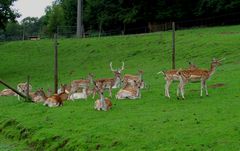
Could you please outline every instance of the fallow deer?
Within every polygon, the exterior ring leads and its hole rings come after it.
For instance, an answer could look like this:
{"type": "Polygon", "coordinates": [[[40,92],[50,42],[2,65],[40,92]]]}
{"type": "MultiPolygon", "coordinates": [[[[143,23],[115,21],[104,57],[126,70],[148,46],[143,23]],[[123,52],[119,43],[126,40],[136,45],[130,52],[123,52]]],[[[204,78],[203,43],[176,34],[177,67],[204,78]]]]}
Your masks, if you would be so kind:
{"type": "Polygon", "coordinates": [[[81,99],[85,99],[86,101],[87,97],[87,94],[90,94],[88,93],[90,92],[87,93],[86,90],[87,89],[82,89],[81,92],[77,91],[78,92],[73,92],[69,95],[69,99],[72,100],[81,99]]]}
{"type": "Polygon", "coordinates": [[[17,94],[13,91],[10,89],[5,89],[0,92],[0,96],[16,96],[17,94]]]}
{"type": "Polygon", "coordinates": [[[99,110],[101,110],[108,111],[110,108],[111,110],[112,104],[111,102],[110,99],[106,98],[104,98],[104,91],[103,89],[96,86],[96,90],[98,93],[100,97],[100,98],[95,101],[95,104],[94,109],[99,110]]]}
{"type": "MultiPolygon", "coordinates": [[[[174,69],[166,71],[161,71],[156,74],[161,74],[161,72],[164,76],[165,82],[166,80],[165,89],[165,96],[169,98],[170,98],[169,89],[170,86],[173,81],[179,81],[180,79],[179,80],[179,75],[177,74],[178,70],[177,69],[174,69]]],[[[194,64],[190,62],[189,61],[189,65],[188,69],[191,70],[197,69],[197,66],[194,64]]]]}
{"type": "MultiPolygon", "coordinates": [[[[114,78],[106,78],[98,79],[94,81],[95,85],[96,88],[96,85],[99,89],[100,88],[104,90],[105,89],[109,89],[109,96],[112,97],[112,90],[113,88],[117,88],[120,87],[121,83],[121,73],[124,69],[124,62],[122,62],[122,66],[121,69],[116,69],[115,71],[112,67],[112,62],[110,62],[110,66],[111,70],[114,74],[114,78]]],[[[94,98],[96,94],[96,90],[94,87],[93,89],[93,98],[94,98]]]]}
{"type": "Polygon", "coordinates": [[[133,85],[129,83],[126,84],[124,88],[120,89],[116,96],[116,99],[127,99],[125,98],[132,99],[136,99],[141,97],[140,89],[141,87],[141,81],[135,81],[134,79],[133,83],[134,83],[133,85]]]}
{"type": "Polygon", "coordinates": [[[93,81],[93,74],[88,73],[90,74],[88,75],[87,79],[85,79],[75,80],[71,82],[71,87],[70,94],[76,92],[80,89],[86,89],[86,93],[88,93],[89,88],[93,81]]]}
{"type": "MultiPolygon", "coordinates": [[[[23,95],[27,95],[27,82],[23,83],[19,83],[17,86],[17,89],[19,92],[25,94],[23,95]]],[[[29,93],[32,89],[32,87],[29,83],[29,93]]],[[[18,100],[20,100],[20,96],[18,94],[17,97],[18,95],[18,100]]]]}
{"type": "Polygon", "coordinates": [[[187,83],[192,82],[201,82],[200,96],[202,97],[203,89],[205,89],[207,97],[208,95],[208,93],[206,81],[215,73],[216,69],[220,64],[221,66],[221,61],[225,59],[225,58],[218,60],[217,60],[214,58],[211,63],[210,68],[209,70],[203,69],[199,69],[197,68],[193,70],[182,70],[180,69],[177,73],[180,78],[179,77],[180,81],[179,86],[178,85],[177,97],[179,97],[179,90],[183,99],[184,99],[184,87],[187,83]]]}
{"type": "Polygon", "coordinates": [[[63,101],[67,100],[68,96],[67,92],[65,91],[59,94],[55,94],[51,96],[46,96],[45,91],[44,93],[43,89],[41,89],[37,91],[39,96],[41,96],[44,101],[44,105],[46,106],[53,107],[61,106],[63,105],[63,101]]]}
{"type": "Polygon", "coordinates": [[[123,87],[129,83],[132,85],[134,85],[134,81],[141,81],[141,88],[144,88],[144,84],[145,85],[143,80],[142,77],[144,72],[142,71],[144,70],[139,70],[137,75],[125,74],[123,78],[123,87]]]}

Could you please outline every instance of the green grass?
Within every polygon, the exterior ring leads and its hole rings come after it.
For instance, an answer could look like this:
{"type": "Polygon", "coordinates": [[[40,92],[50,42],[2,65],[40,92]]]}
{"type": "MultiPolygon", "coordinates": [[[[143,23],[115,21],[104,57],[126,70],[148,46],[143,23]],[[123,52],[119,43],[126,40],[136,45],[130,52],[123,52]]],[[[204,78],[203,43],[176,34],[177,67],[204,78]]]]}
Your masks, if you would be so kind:
{"type": "MultiPolygon", "coordinates": [[[[157,71],[171,69],[171,32],[165,32],[140,35],[79,39],[59,39],[59,79],[61,83],[69,83],[73,80],[83,77],[92,72],[96,78],[107,77],[112,77],[108,62],[113,61],[113,67],[121,67],[121,61],[125,61],[125,68],[124,73],[136,73],[138,69],[144,70],[144,79],[149,88],[142,90],[142,99],[134,101],[127,100],[123,101],[112,99],[113,107],[109,112],[98,112],[93,109],[94,101],[90,98],[86,101],[65,102],[63,107],[57,108],[47,108],[40,104],[27,103],[22,101],[17,101],[16,97],[0,97],[0,135],[11,142],[13,140],[19,142],[19,147],[27,145],[30,150],[150,150],[240,150],[240,85],[240,44],[240,26],[221,27],[183,30],[176,32],[176,63],[178,68],[187,67],[188,61],[192,61],[202,68],[209,68],[212,57],[227,58],[209,81],[208,85],[223,83],[224,87],[209,88],[209,97],[199,97],[200,83],[188,84],[186,88],[185,101],[176,100],[176,82],[172,85],[170,90],[172,98],[168,99],[164,97],[164,80],[162,75],[157,75],[157,71]]],[[[41,40],[39,41],[32,41],[0,43],[0,78],[14,86],[20,82],[26,81],[27,74],[31,76],[31,83],[34,89],[53,87],[53,40],[41,40]]],[[[0,85],[0,89],[5,88],[0,85]]]]}

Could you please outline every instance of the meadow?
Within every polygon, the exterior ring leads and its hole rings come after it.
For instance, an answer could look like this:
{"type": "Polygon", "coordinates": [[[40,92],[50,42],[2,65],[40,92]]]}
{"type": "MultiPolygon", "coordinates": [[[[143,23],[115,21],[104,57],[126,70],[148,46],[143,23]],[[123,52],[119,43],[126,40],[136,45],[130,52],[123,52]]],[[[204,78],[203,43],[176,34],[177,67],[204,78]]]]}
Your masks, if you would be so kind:
{"type": "MultiPolygon", "coordinates": [[[[226,58],[218,68],[216,72],[207,83],[209,87],[209,96],[200,97],[200,83],[193,83],[186,85],[185,100],[176,100],[176,87],[178,83],[171,85],[170,93],[171,99],[164,97],[164,79],[162,75],[157,75],[158,71],[171,69],[171,31],[146,34],[80,39],[59,39],[59,83],[69,83],[73,80],[87,77],[87,73],[93,73],[96,78],[113,77],[113,73],[110,71],[109,64],[112,60],[114,68],[120,67],[123,60],[126,64],[123,73],[135,74],[139,70],[144,70],[143,78],[148,88],[141,90],[142,98],[137,100],[117,100],[112,97],[113,108],[107,112],[93,110],[94,101],[91,97],[84,101],[66,101],[62,107],[54,108],[48,108],[42,105],[20,101],[15,97],[0,97],[0,141],[0,148],[12,150],[128,150],[226,150],[240,150],[240,56],[240,25],[234,26],[189,29],[176,31],[176,68],[186,68],[190,60],[199,67],[209,69],[212,58],[226,58]]],[[[53,40],[41,40],[39,41],[21,41],[0,43],[0,78],[13,86],[26,81],[27,75],[31,77],[30,81],[34,90],[41,88],[53,88],[53,58],[54,54],[53,40]]],[[[113,91],[115,97],[118,89],[113,91]]],[[[104,96],[109,96],[107,91],[104,96]]],[[[0,90],[5,88],[1,85],[0,90]]]]}

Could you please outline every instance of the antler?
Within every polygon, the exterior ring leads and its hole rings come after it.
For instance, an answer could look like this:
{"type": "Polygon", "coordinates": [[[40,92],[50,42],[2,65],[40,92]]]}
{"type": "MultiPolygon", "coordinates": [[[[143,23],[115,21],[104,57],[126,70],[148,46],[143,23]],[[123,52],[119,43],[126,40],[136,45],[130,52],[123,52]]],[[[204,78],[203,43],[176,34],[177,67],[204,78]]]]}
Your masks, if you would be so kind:
{"type": "Polygon", "coordinates": [[[226,59],[227,58],[223,58],[217,61],[222,61],[226,59]]]}
{"type": "Polygon", "coordinates": [[[110,67],[111,71],[114,71],[112,72],[117,71],[112,68],[112,62],[110,62],[110,67]]]}

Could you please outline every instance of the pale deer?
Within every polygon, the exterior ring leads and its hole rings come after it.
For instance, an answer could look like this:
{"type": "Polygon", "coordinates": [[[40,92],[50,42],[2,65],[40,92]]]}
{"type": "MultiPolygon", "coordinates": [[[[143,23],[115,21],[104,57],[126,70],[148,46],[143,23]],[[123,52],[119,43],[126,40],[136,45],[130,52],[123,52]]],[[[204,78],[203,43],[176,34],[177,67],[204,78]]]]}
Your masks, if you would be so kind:
{"type": "Polygon", "coordinates": [[[223,59],[219,60],[213,59],[211,63],[210,68],[209,70],[203,69],[197,69],[199,68],[192,70],[181,70],[181,69],[176,73],[178,74],[180,78],[180,82],[178,87],[177,96],[178,98],[179,96],[179,90],[183,99],[184,99],[184,86],[189,82],[200,82],[201,84],[200,95],[202,98],[203,89],[205,89],[206,95],[206,96],[210,95],[208,93],[206,81],[215,73],[216,69],[220,64],[221,66],[221,61],[225,59],[224,57],[223,59]]]}
{"type": "MultiPolygon", "coordinates": [[[[170,86],[173,81],[179,81],[180,79],[179,80],[179,75],[177,74],[178,70],[177,69],[174,69],[166,71],[161,71],[156,74],[161,74],[161,72],[164,76],[165,82],[166,80],[165,89],[165,96],[169,98],[170,98],[169,90],[170,86]]],[[[189,65],[188,69],[191,70],[197,69],[197,66],[190,62],[189,61],[189,65]]]]}
{"type": "Polygon", "coordinates": [[[90,87],[90,86],[93,82],[93,74],[91,74],[89,73],[88,77],[85,79],[75,80],[71,82],[71,87],[70,94],[76,92],[80,90],[78,89],[86,89],[86,92],[88,96],[88,91],[90,87]]]}
{"type": "Polygon", "coordinates": [[[144,88],[144,84],[145,85],[143,80],[142,77],[144,72],[142,71],[144,70],[139,70],[137,75],[125,74],[123,78],[123,87],[129,83],[129,84],[134,85],[134,81],[141,81],[141,88],[144,88]]]}
{"type": "Polygon", "coordinates": [[[79,93],[79,91],[75,92],[72,92],[69,96],[69,100],[83,99],[85,99],[86,100],[88,96],[86,95],[90,93],[89,92],[87,93],[86,89],[82,89],[79,93]]]}
{"type": "Polygon", "coordinates": [[[116,99],[134,99],[141,98],[140,87],[141,89],[141,81],[135,81],[134,79],[133,84],[127,83],[124,88],[120,89],[116,95],[116,99]]]}
{"type": "MultiPolygon", "coordinates": [[[[25,94],[23,95],[27,95],[27,82],[23,83],[19,83],[17,86],[17,89],[19,92],[25,94]]],[[[29,92],[32,91],[32,87],[29,83],[29,92]]],[[[18,100],[20,100],[20,96],[18,94],[17,97],[18,95],[18,100]]]]}
{"type": "Polygon", "coordinates": [[[16,96],[17,94],[13,91],[10,89],[5,89],[0,92],[0,96],[16,96]]]}
{"type": "MultiPolygon", "coordinates": [[[[120,87],[121,83],[121,73],[124,69],[124,62],[122,62],[122,66],[121,69],[116,69],[115,71],[112,67],[112,62],[110,62],[110,66],[111,70],[114,74],[114,78],[103,78],[95,80],[94,82],[95,88],[97,85],[97,87],[102,89],[105,90],[103,89],[108,89],[109,91],[109,96],[112,97],[112,90],[113,88],[117,88],[120,87]]],[[[96,94],[96,90],[94,87],[93,89],[93,98],[94,98],[96,94]]]]}
{"type": "Polygon", "coordinates": [[[95,104],[94,109],[99,110],[108,111],[110,108],[111,110],[112,104],[111,102],[110,99],[106,98],[104,98],[104,91],[103,89],[96,86],[96,90],[98,93],[100,97],[100,98],[95,101],[95,104]]]}

